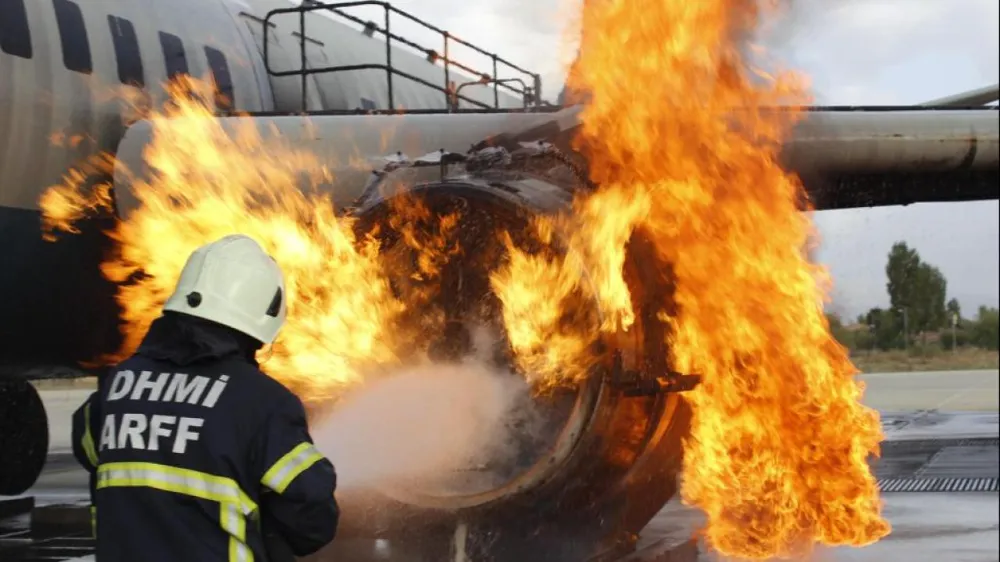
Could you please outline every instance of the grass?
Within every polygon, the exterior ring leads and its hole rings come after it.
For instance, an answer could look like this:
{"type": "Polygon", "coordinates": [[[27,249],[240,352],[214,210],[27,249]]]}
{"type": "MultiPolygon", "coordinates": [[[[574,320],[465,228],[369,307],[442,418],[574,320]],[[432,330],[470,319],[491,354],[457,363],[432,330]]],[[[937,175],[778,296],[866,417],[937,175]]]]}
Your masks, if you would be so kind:
{"type": "Polygon", "coordinates": [[[935,347],[924,349],[880,351],[857,351],[852,354],[852,360],[857,368],[865,373],[878,373],[932,371],[950,371],[988,369],[1000,369],[1000,352],[976,348],[959,348],[955,353],[935,347]]]}

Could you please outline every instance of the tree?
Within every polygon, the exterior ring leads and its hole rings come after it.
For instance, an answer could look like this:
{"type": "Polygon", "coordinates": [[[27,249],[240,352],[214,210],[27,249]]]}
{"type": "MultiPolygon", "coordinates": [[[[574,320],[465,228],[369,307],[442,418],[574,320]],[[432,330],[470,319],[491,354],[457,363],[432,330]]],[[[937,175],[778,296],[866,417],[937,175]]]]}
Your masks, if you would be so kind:
{"type": "Polygon", "coordinates": [[[956,298],[951,298],[946,304],[946,320],[947,324],[951,329],[950,337],[941,339],[942,345],[945,349],[950,350],[967,345],[968,341],[968,336],[964,329],[960,329],[961,323],[961,308],[959,303],[956,298]]]}
{"type": "Polygon", "coordinates": [[[901,315],[891,310],[885,310],[877,307],[869,310],[865,315],[865,322],[871,331],[875,346],[884,351],[903,347],[902,328],[902,319],[901,315]]]}
{"type": "Polygon", "coordinates": [[[971,340],[973,344],[979,347],[994,350],[1000,349],[1000,310],[992,307],[980,306],[976,321],[971,327],[971,340]]]}
{"type": "Polygon", "coordinates": [[[925,263],[920,263],[914,285],[914,305],[910,314],[910,325],[912,330],[922,333],[939,329],[945,325],[947,316],[945,303],[947,286],[946,280],[938,268],[925,263]]]}
{"type": "Polygon", "coordinates": [[[893,311],[903,316],[903,328],[908,332],[918,332],[923,333],[940,328],[946,322],[946,312],[945,303],[947,283],[939,269],[922,261],[915,249],[909,248],[905,242],[897,242],[892,247],[889,253],[886,267],[887,287],[893,311]]]}
{"type": "Polygon", "coordinates": [[[844,327],[839,315],[835,313],[827,313],[826,316],[831,334],[843,347],[850,349],[854,349],[854,338],[852,333],[844,327]]]}
{"type": "Polygon", "coordinates": [[[905,242],[896,242],[890,250],[886,267],[887,283],[887,289],[890,299],[891,308],[898,310],[905,310],[911,308],[914,304],[915,298],[914,283],[917,277],[921,261],[916,250],[910,249],[905,242]]]}
{"type": "Polygon", "coordinates": [[[956,298],[951,298],[946,304],[946,309],[949,319],[948,317],[949,322],[954,316],[961,320],[961,310],[960,305],[956,298]]]}

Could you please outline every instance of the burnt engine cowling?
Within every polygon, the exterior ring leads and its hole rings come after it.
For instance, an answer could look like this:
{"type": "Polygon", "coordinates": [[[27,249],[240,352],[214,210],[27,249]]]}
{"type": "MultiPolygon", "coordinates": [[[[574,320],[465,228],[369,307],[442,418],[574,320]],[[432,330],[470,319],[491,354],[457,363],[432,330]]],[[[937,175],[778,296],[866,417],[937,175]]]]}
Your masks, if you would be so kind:
{"type": "MultiPolygon", "coordinates": [[[[369,493],[337,496],[343,508],[341,529],[332,545],[309,560],[421,560],[566,561],[599,560],[631,549],[639,532],[675,493],[689,411],[680,396],[655,383],[667,372],[666,326],[657,316],[671,303],[669,269],[661,266],[641,232],[630,240],[625,270],[638,320],[627,332],[606,336],[593,334],[597,360],[582,385],[534,396],[529,406],[542,414],[546,431],[519,437],[517,457],[485,468],[446,488],[385,487],[369,493]]],[[[400,162],[376,173],[353,209],[359,234],[379,237],[382,256],[395,288],[412,304],[414,322],[433,316],[438,324],[427,353],[446,360],[469,352],[471,338],[468,325],[487,326],[501,334],[492,352],[492,360],[517,376],[503,332],[499,298],[490,291],[489,275],[507,256],[500,232],[509,232],[518,247],[531,251],[531,220],[567,209],[576,191],[590,188],[577,165],[548,145],[532,144],[510,152],[494,147],[465,155],[441,152],[414,162],[400,162]],[[442,264],[427,287],[412,286],[419,255],[400,232],[398,202],[404,199],[438,217],[458,212],[459,222],[451,232],[461,250],[442,264]]],[[[580,314],[601,314],[598,303],[586,302],[580,314]]]]}

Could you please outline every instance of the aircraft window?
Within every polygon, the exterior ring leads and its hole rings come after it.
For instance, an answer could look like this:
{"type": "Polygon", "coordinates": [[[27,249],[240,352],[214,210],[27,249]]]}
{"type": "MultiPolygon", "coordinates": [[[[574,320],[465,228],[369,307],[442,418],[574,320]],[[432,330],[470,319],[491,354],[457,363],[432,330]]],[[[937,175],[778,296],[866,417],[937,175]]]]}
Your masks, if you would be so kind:
{"type": "Polygon", "coordinates": [[[175,35],[161,31],[159,34],[160,42],[164,57],[167,75],[167,78],[171,80],[180,75],[189,73],[189,69],[183,44],[181,39],[175,35]]]}
{"type": "Polygon", "coordinates": [[[64,63],[67,69],[78,72],[89,74],[93,72],[93,67],[87,32],[81,9],[78,4],[70,0],[53,0],[53,4],[60,35],[64,63]]]}
{"type": "Polygon", "coordinates": [[[231,109],[234,101],[234,88],[229,68],[224,54],[220,51],[211,47],[205,47],[205,52],[218,92],[216,103],[219,108],[226,110],[231,109]]]}
{"type": "Polygon", "coordinates": [[[33,52],[30,32],[24,0],[0,0],[0,50],[12,55],[24,58],[32,58],[33,52]]]}
{"type": "Polygon", "coordinates": [[[121,83],[141,88],[145,86],[144,71],[136,33],[133,25],[129,20],[109,14],[108,19],[116,55],[118,74],[121,83]]]}

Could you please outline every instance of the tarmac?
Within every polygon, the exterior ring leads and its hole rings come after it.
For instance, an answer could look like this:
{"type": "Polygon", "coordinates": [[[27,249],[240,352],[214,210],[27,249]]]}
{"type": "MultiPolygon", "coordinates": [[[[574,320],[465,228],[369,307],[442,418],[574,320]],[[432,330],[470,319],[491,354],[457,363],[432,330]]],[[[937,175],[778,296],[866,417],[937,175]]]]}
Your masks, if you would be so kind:
{"type": "Polygon", "coordinates": [[[975,371],[890,373],[862,375],[858,378],[866,383],[866,390],[863,400],[868,405],[884,412],[924,410],[977,412],[997,412],[1000,408],[1000,370],[977,370],[975,371]]]}
{"type": "MultiPolygon", "coordinates": [[[[894,529],[891,534],[873,545],[858,547],[819,548],[808,562],[909,560],[959,562],[1000,562],[1000,496],[997,492],[1000,421],[1000,370],[871,374],[859,377],[867,384],[863,402],[880,411],[887,441],[883,445],[883,458],[874,467],[883,491],[884,513],[894,529]]],[[[69,430],[71,413],[89,393],[90,389],[42,390],[43,399],[50,414],[50,461],[32,492],[38,505],[85,499],[86,476],[69,453],[69,430]]],[[[627,559],[636,562],[666,562],[679,544],[692,541],[701,522],[701,514],[673,500],[643,530],[636,553],[627,559]]],[[[685,561],[721,561],[715,555],[693,553],[685,561]]],[[[75,562],[92,562],[92,557],[74,558],[75,562]]]]}
{"type": "MultiPolygon", "coordinates": [[[[818,548],[808,562],[874,562],[899,561],[960,562],[1000,562],[1000,496],[996,491],[1000,453],[997,447],[1000,428],[1000,370],[983,370],[979,371],[870,374],[859,377],[867,384],[863,402],[880,411],[885,438],[882,460],[875,465],[875,473],[883,489],[884,513],[893,531],[877,543],[859,548],[852,547],[818,548]],[[991,490],[947,491],[971,482],[991,490]],[[925,482],[937,483],[938,492],[933,486],[901,486],[897,483],[925,482]]],[[[658,555],[693,537],[702,521],[701,514],[673,500],[652,520],[643,533],[636,553],[630,560],[637,562],[659,562],[658,555]]],[[[699,555],[689,559],[701,562],[722,561],[701,548],[699,555]]]]}

